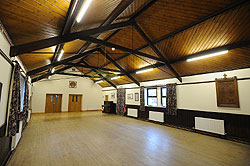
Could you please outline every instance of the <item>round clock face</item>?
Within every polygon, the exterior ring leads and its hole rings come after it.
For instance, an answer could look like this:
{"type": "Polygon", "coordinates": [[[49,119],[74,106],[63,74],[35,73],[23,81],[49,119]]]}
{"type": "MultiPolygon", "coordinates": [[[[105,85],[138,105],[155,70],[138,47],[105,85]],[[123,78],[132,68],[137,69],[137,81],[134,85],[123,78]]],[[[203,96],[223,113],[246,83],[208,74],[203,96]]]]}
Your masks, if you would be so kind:
{"type": "Polygon", "coordinates": [[[70,86],[71,88],[75,88],[76,86],[76,82],[74,81],[70,81],[70,86]]]}

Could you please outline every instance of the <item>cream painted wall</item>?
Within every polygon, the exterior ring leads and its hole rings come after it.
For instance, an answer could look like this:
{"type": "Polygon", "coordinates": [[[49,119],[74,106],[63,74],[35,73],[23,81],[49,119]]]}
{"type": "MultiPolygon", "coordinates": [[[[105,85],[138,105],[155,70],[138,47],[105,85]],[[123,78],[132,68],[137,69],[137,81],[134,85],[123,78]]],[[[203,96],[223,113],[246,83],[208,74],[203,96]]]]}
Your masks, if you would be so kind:
{"type": "MultiPolygon", "coordinates": [[[[3,84],[2,91],[2,95],[0,105],[0,128],[5,122],[6,115],[7,109],[7,102],[8,98],[9,86],[11,74],[11,67],[9,63],[1,56],[0,57],[0,82],[4,83],[3,84]]],[[[1,32],[0,33],[0,49],[9,57],[10,46],[9,44],[1,32]]]]}
{"type": "Polygon", "coordinates": [[[137,89],[126,89],[126,104],[136,105],[140,105],[140,101],[135,101],[135,93],[139,93],[140,95],[140,89],[139,88],[137,89]],[[133,99],[127,99],[127,94],[133,94],[133,99]]]}
{"type": "MultiPolygon", "coordinates": [[[[216,112],[226,113],[239,114],[250,115],[250,80],[238,80],[238,87],[240,104],[240,108],[233,108],[217,107],[215,83],[204,83],[200,84],[182,85],[177,85],[177,105],[178,109],[184,109],[201,111],[216,112]]],[[[240,78],[250,77],[250,68],[246,69],[242,69],[222,72],[213,73],[198,75],[193,76],[183,77],[183,83],[188,83],[204,81],[212,81],[216,78],[223,78],[224,72],[230,77],[236,76],[240,78]]],[[[164,85],[170,83],[176,83],[180,84],[177,79],[165,79],[163,80],[159,80],[146,82],[142,82],[140,86],[159,86],[164,85]]],[[[138,87],[134,84],[127,84],[121,86],[124,88],[138,87]]],[[[103,90],[109,90],[114,88],[108,87],[107,88],[103,88],[103,90]]],[[[158,103],[160,103],[160,99],[158,95],[158,103]]],[[[109,91],[103,91],[103,93],[107,93],[109,91]]],[[[160,96],[160,92],[158,88],[158,93],[160,96]]]]}
{"type": "Polygon", "coordinates": [[[101,87],[88,78],[68,77],[56,75],[49,80],[46,80],[34,83],[32,89],[32,112],[34,113],[45,112],[46,94],[62,94],[62,111],[68,111],[68,100],[69,94],[82,94],[82,110],[92,110],[101,109],[101,106],[103,102],[102,95],[102,91],[101,87]],[[77,81],[77,88],[69,88],[69,81],[77,81]]]}

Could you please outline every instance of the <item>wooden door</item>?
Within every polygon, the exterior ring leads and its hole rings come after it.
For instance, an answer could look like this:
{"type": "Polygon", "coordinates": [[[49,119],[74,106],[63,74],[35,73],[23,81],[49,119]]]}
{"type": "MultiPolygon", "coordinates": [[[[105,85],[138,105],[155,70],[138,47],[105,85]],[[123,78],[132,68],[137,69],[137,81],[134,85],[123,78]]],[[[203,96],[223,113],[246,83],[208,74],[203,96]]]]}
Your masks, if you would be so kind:
{"type": "Polygon", "coordinates": [[[107,95],[105,95],[105,101],[108,101],[109,96],[107,95]]]}
{"type": "Polygon", "coordinates": [[[54,113],[61,112],[62,96],[62,94],[46,94],[46,100],[45,113],[54,113]]]}
{"type": "Polygon", "coordinates": [[[82,95],[76,95],[70,94],[69,97],[69,102],[68,111],[71,112],[79,112],[81,111],[82,101],[82,95]]]}

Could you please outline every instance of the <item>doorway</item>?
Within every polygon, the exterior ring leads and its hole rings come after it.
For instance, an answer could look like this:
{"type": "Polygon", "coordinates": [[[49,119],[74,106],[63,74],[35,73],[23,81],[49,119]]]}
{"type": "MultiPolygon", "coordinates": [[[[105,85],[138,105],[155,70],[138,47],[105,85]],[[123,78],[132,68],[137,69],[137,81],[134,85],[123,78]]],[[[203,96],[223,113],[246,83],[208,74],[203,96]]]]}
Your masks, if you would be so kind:
{"type": "Polygon", "coordinates": [[[62,98],[62,94],[46,94],[46,100],[45,113],[56,113],[61,112],[62,98]]]}
{"type": "Polygon", "coordinates": [[[105,101],[108,101],[109,100],[109,96],[107,95],[105,95],[105,101]]]}
{"type": "Polygon", "coordinates": [[[82,102],[82,95],[80,95],[70,94],[69,97],[68,113],[69,112],[81,112],[82,102]]]}

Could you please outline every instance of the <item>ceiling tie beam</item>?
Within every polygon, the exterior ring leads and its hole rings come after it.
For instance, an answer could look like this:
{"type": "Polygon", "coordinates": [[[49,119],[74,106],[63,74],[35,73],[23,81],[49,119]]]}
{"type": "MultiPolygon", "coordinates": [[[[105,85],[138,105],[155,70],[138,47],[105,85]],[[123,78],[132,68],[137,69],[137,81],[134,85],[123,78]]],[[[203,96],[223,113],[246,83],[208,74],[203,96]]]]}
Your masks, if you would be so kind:
{"type": "Polygon", "coordinates": [[[110,62],[111,60],[111,64],[112,62],[116,67],[120,69],[122,73],[123,73],[129,78],[136,84],[139,86],[140,86],[140,84],[134,77],[129,74],[129,72],[128,72],[124,69],[116,62],[106,53],[101,49],[99,49],[100,53],[102,53],[104,57],[105,56],[110,62]]]}
{"type": "Polygon", "coordinates": [[[95,52],[98,51],[98,48],[96,48],[91,50],[90,50],[75,56],[73,56],[69,58],[59,61],[55,62],[51,64],[49,64],[45,66],[32,70],[28,72],[27,73],[28,76],[30,76],[46,70],[52,67],[56,67],[57,66],[62,65],[64,64],[72,61],[83,57],[87,55],[95,52]]]}
{"type": "Polygon", "coordinates": [[[111,43],[101,40],[90,37],[82,37],[79,39],[83,40],[93,43],[109,47],[113,48],[111,47],[113,47],[119,50],[131,53],[132,54],[136,54],[143,57],[158,61],[163,62],[165,61],[163,60],[162,59],[148,54],[141,52],[131,49],[115,44],[111,43]]]}
{"type": "Polygon", "coordinates": [[[87,65],[83,65],[79,63],[66,63],[64,64],[69,66],[76,67],[80,67],[92,69],[100,70],[107,71],[116,72],[120,72],[120,70],[111,69],[107,68],[103,68],[92,66],[87,65]]]}
{"type": "Polygon", "coordinates": [[[169,62],[155,46],[149,38],[144,32],[138,25],[135,21],[133,21],[133,25],[137,31],[147,43],[149,45],[159,58],[163,59],[165,64],[175,76],[180,82],[182,82],[182,78],[181,77],[177,72],[171,65],[169,62]]]}
{"type": "Polygon", "coordinates": [[[37,41],[19,45],[11,47],[10,52],[11,57],[13,57],[22,54],[27,53],[41,49],[68,42],[78,39],[82,38],[81,37],[93,35],[98,34],[109,31],[122,28],[129,26],[131,26],[131,21],[124,21],[126,22],[117,23],[100,27],[91,29],[85,30],[78,32],[70,33],[60,36],[50,38],[37,41]]]}

